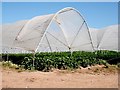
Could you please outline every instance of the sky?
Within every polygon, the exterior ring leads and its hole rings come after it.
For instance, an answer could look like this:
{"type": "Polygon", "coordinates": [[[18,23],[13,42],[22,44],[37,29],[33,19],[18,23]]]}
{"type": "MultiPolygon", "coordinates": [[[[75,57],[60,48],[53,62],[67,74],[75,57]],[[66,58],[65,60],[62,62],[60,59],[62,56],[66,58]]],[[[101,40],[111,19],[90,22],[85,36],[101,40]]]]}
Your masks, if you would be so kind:
{"type": "Polygon", "coordinates": [[[3,2],[2,5],[2,22],[3,24],[16,22],[17,21],[24,20],[28,20],[36,16],[50,14],[55,13],[61,9],[62,9],[66,7],[72,7],[78,10],[84,18],[86,21],[88,25],[88,27],[93,28],[103,28],[112,25],[118,24],[118,3],[116,2],[3,2]]]}

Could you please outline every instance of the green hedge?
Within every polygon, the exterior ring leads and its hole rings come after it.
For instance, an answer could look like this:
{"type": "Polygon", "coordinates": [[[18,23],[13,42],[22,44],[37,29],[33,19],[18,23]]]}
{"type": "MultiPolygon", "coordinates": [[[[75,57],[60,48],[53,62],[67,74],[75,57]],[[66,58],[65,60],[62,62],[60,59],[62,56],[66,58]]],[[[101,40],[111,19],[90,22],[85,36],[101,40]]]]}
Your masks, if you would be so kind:
{"type": "MultiPolygon", "coordinates": [[[[112,64],[116,64],[120,62],[119,60],[120,58],[120,52],[110,51],[103,51],[89,52],[79,51],[75,51],[77,52],[73,52],[71,56],[71,53],[69,52],[50,52],[40,53],[36,53],[34,59],[33,58],[33,54],[29,53],[30,54],[8,54],[9,61],[10,61],[16,64],[20,65],[26,69],[32,69],[33,67],[33,59],[34,61],[34,68],[37,70],[41,70],[46,71],[52,69],[50,68],[66,69],[75,69],[81,67],[79,66],[85,67],[97,64],[104,64],[108,63],[112,64]]],[[[2,57],[6,62],[7,58],[7,54],[2,54],[2,57]]]]}

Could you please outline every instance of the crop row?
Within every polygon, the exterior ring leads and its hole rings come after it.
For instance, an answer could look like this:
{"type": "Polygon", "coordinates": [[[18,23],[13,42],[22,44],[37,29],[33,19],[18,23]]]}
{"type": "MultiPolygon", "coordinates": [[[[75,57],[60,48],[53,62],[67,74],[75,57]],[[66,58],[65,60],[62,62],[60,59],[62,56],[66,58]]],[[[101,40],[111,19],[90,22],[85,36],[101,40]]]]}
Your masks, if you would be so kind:
{"type": "Polygon", "coordinates": [[[69,52],[54,52],[36,53],[34,57],[33,54],[29,53],[25,54],[2,54],[2,59],[6,61],[8,57],[8,60],[12,62],[25,68],[26,69],[32,69],[34,66],[34,69],[38,70],[42,70],[46,71],[52,69],[50,68],[66,69],[75,69],[81,67],[79,66],[85,67],[97,64],[102,64],[106,65],[106,63],[115,64],[120,62],[119,60],[120,56],[120,52],[110,51],[103,51],[89,52],[79,51],[75,51],[77,52],[73,52],[71,56],[71,53],[69,52]]]}

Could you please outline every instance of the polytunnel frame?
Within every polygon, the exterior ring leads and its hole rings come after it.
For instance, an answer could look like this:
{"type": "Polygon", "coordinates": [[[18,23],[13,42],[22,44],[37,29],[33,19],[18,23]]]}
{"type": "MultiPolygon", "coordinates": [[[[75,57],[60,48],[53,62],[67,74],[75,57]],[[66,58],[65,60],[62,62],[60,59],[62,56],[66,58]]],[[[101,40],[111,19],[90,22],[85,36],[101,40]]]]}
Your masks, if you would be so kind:
{"type": "MultiPolygon", "coordinates": [[[[83,26],[84,22],[87,28],[87,31],[88,31],[89,37],[90,38],[90,42],[92,46],[93,51],[95,51],[94,47],[92,42],[92,39],[90,34],[90,32],[86,22],[82,15],[80,14],[80,12],[74,8],[71,7],[67,7],[60,10],[57,13],[55,13],[55,15],[52,18],[48,26],[47,27],[41,39],[39,42],[36,49],[34,50],[34,54],[38,49],[40,44],[40,45],[43,39],[46,36],[46,33],[47,33],[48,29],[50,26],[53,20],[56,18],[56,16],[60,13],[64,11],[65,12],[66,10],[74,10],[75,12],[78,13],[83,20],[83,22],[82,25],[80,26],[80,28],[83,26]],[[65,10],[65,11],[64,10],[65,10]]],[[[77,34],[72,42],[73,44],[73,42],[77,36],[80,30],[82,30],[80,29],[78,30],[77,34]]],[[[69,51],[72,53],[71,48],[68,46],[69,51]]],[[[66,35],[64,34],[63,30],[60,28],[64,35],[64,36],[66,35]]],[[[50,43],[47,40],[48,44],[50,43]]],[[[49,48],[51,48],[50,46],[49,48]]],[[[66,38],[65,38],[66,39],[66,38]]]]}
{"type": "MultiPolygon", "coordinates": [[[[86,22],[82,15],[80,14],[80,12],[74,8],[71,7],[67,7],[60,10],[57,13],[56,12],[50,21],[50,22],[47,27],[41,39],[38,44],[35,50],[27,50],[33,52],[33,70],[35,67],[34,68],[35,52],[37,51],[43,39],[46,36],[46,33],[47,33],[48,29],[52,23],[52,22],[56,17],[59,13],[62,13],[64,11],[65,12],[66,10],[74,10],[76,13],[78,13],[79,15],[82,18],[83,22],[82,22],[82,25],[80,27],[74,39],[73,39],[72,44],[73,42],[76,38],[79,33],[80,30],[80,31],[82,26],[83,26],[84,23],[86,26],[87,27],[87,31],[90,39],[90,43],[91,43],[93,51],[95,51],[94,46],[93,46],[92,39],[90,34],[90,32],[86,22]]],[[[27,24],[23,25],[23,26],[16,37],[15,40],[17,40],[17,36],[20,34],[21,31],[24,27],[27,24]]],[[[72,56],[72,51],[71,51],[71,48],[68,46],[68,48],[71,53],[72,56]]],[[[63,34],[64,34],[63,29],[61,27],[60,28],[62,30],[63,34]]],[[[27,22],[29,22],[34,19],[33,18],[27,22]]],[[[49,48],[51,48],[51,46],[49,45],[49,48]]],[[[50,43],[47,40],[48,44],[50,43]]],[[[68,42],[67,42],[68,45],[68,42]]],[[[34,17],[34,18],[36,18],[34,17]]],[[[56,21],[57,22],[57,21],[56,21]]],[[[64,35],[65,36],[65,35],[64,35]]],[[[47,38],[47,37],[46,37],[47,38]]],[[[66,38],[65,38],[66,39],[66,38]]]]}

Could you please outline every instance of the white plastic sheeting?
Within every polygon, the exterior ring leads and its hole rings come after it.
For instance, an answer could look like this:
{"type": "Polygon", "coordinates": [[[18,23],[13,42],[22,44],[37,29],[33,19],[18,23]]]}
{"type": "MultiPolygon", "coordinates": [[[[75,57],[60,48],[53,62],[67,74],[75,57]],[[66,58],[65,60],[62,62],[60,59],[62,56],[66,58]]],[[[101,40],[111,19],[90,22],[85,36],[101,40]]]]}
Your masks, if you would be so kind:
{"type": "Polygon", "coordinates": [[[93,51],[93,48],[96,50],[108,50],[117,51],[119,50],[118,41],[119,37],[118,36],[118,25],[113,25],[99,30],[91,28],[93,29],[88,30],[87,26],[84,20],[79,13],[79,12],[72,8],[68,8],[61,10],[55,14],[53,14],[42,16],[38,16],[30,20],[26,20],[17,22],[12,24],[6,24],[2,26],[2,31],[0,27],[0,35],[2,32],[2,47],[2,52],[5,53],[7,52],[12,53],[25,53],[31,51],[43,52],[64,51],[70,51],[68,50],[77,51],[93,51]],[[35,38],[37,43],[35,45],[35,38]],[[92,43],[93,45],[93,47],[92,47],[92,43]],[[41,23],[44,22],[46,23],[41,23]],[[29,39],[28,37],[29,35],[29,39]]]}
{"type": "MultiPolygon", "coordinates": [[[[0,25],[0,53],[2,53],[2,25],[0,25]]],[[[0,58],[1,60],[1,56],[0,58]]]]}
{"type": "Polygon", "coordinates": [[[110,26],[102,30],[99,30],[97,34],[99,43],[98,44],[98,48],[97,46],[98,50],[111,50],[118,51],[119,50],[118,43],[119,39],[118,38],[118,25],[112,25],[114,26],[110,26]]]}
{"type": "Polygon", "coordinates": [[[34,18],[30,20],[23,26],[18,34],[18,36],[16,38],[15,42],[15,46],[17,46],[25,49],[26,50],[31,51],[35,51],[38,46],[38,45],[46,30],[53,16],[54,15],[47,15],[43,16],[39,16],[34,18]]]}
{"type": "Polygon", "coordinates": [[[27,22],[21,29],[16,38],[14,43],[15,47],[20,47],[25,49],[26,50],[35,52],[36,51],[48,52],[63,51],[79,51],[77,50],[86,51],[93,51],[94,49],[91,38],[90,33],[87,26],[85,21],[78,11],[73,8],[65,8],[55,13],[57,14],[52,14],[48,15],[40,16],[35,17],[27,22]]]}
{"type": "Polygon", "coordinates": [[[13,44],[16,36],[17,36],[17,35],[20,30],[22,26],[23,28],[23,25],[28,21],[24,20],[26,21],[20,21],[12,24],[8,24],[2,25],[2,29],[0,31],[2,31],[2,52],[5,53],[9,52],[10,53],[22,52],[25,50],[18,48],[20,49],[15,48],[13,44]]]}
{"type": "Polygon", "coordinates": [[[93,45],[94,49],[97,50],[98,42],[97,35],[99,30],[94,28],[90,28],[90,33],[93,45]]]}
{"type": "Polygon", "coordinates": [[[119,25],[112,25],[107,27],[106,27],[102,29],[96,30],[98,29],[90,29],[90,31],[92,39],[93,45],[95,50],[106,50],[115,51],[119,51],[119,43],[118,43],[120,39],[119,37],[118,26],[119,25]]]}
{"type": "MultiPolygon", "coordinates": [[[[119,50],[118,41],[116,40],[120,40],[120,38],[117,37],[118,35],[118,27],[117,29],[118,25],[112,25],[114,26],[110,26],[103,29],[98,30],[93,28],[91,29],[90,27],[90,34],[92,39],[93,45],[95,50],[108,50],[117,51],[119,50]],[[113,34],[111,35],[107,35],[107,32],[109,32],[109,31],[113,34]],[[108,38],[107,41],[105,40],[104,39],[104,35],[106,35],[105,37],[108,38]],[[100,42],[102,43],[97,43],[100,42]],[[115,37],[113,37],[114,35],[115,37]],[[101,41],[98,41],[99,40],[101,41]],[[113,47],[110,47],[111,46],[113,47]]],[[[20,26],[25,25],[23,24],[27,22],[25,21],[21,21],[16,23],[8,25],[3,25],[4,29],[3,27],[3,34],[5,34],[1,36],[5,38],[1,38],[4,39],[1,41],[3,41],[2,45],[3,43],[2,52],[5,53],[6,53],[6,51],[10,53],[25,53],[29,52],[23,49],[13,47],[13,42],[15,39],[15,38],[20,30],[19,28],[13,28],[20,25],[22,25],[20,26]],[[9,34],[11,33],[16,33],[14,34],[9,34]],[[4,28],[7,27],[8,27],[9,25],[9,28],[4,28]],[[8,38],[13,37],[10,39],[8,38]]],[[[44,48],[45,46],[43,47],[39,47],[38,50],[39,52],[44,50],[49,48],[44,48]]],[[[54,43],[57,41],[52,42],[54,43]]]]}

